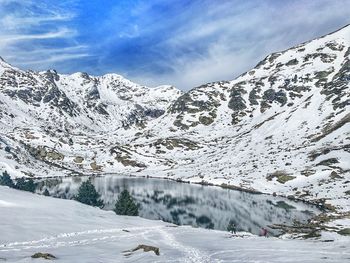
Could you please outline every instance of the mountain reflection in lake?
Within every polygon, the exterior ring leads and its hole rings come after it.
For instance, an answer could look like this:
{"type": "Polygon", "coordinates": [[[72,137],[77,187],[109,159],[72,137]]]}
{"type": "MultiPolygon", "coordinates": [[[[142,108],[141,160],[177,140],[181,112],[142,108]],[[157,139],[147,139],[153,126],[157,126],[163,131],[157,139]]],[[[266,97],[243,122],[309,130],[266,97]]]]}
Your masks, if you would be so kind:
{"type": "MultiPolygon", "coordinates": [[[[294,202],[284,198],[254,194],[217,187],[180,183],[168,180],[127,177],[116,176],[92,177],[91,180],[104,201],[106,210],[113,210],[117,198],[120,192],[125,189],[129,191],[140,206],[139,213],[141,217],[152,219],[158,219],[180,225],[189,225],[206,228],[222,230],[226,229],[231,218],[236,224],[238,231],[245,231],[258,234],[261,227],[282,223],[291,225],[295,220],[303,222],[319,212],[315,207],[299,202],[294,202]]],[[[38,191],[42,192],[48,188],[50,195],[62,198],[71,199],[76,194],[81,183],[89,178],[85,177],[72,177],[68,178],[51,179],[39,181],[38,191]]],[[[278,234],[277,230],[269,230],[270,234],[278,234]]]]}

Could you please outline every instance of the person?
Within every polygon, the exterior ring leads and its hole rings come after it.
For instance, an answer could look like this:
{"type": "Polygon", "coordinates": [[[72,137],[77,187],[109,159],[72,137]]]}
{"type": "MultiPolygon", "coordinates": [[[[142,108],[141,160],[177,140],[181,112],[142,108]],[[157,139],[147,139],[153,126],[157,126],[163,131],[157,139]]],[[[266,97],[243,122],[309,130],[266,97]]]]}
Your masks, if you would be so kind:
{"type": "Polygon", "coordinates": [[[268,236],[268,232],[266,228],[262,227],[261,230],[261,236],[263,236],[267,238],[268,236]]]}
{"type": "Polygon", "coordinates": [[[236,226],[233,220],[231,220],[230,219],[229,224],[227,228],[227,230],[233,234],[233,233],[236,234],[236,226]]]}
{"type": "Polygon", "coordinates": [[[236,226],[237,225],[233,224],[232,229],[233,233],[236,234],[236,226]]]}

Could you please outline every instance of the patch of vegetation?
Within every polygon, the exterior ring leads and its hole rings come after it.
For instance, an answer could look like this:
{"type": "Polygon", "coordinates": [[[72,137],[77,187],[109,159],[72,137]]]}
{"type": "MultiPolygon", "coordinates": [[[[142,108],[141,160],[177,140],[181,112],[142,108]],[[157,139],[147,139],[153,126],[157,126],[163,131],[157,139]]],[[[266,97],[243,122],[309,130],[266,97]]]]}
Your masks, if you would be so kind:
{"type": "Polygon", "coordinates": [[[48,253],[36,253],[34,254],[30,257],[36,259],[40,258],[48,260],[52,260],[57,258],[53,255],[48,253]]]}
{"type": "Polygon", "coordinates": [[[294,206],[290,205],[283,201],[278,201],[275,206],[286,210],[296,209],[294,206]]]}
{"type": "Polygon", "coordinates": [[[13,181],[7,171],[4,171],[2,175],[1,177],[0,175],[0,185],[8,186],[9,187],[20,190],[34,193],[37,187],[37,186],[36,182],[35,184],[32,178],[27,179],[24,177],[16,179],[15,182],[13,181]]]}
{"type": "Polygon", "coordinates": [[[164,139],[159,139],[151,145],[157,148],[161,146],[163,146],[169,150],[173,150],[175,148],[182,148],[185,150],[196,150],[200,148],[200,146],[195,142],[187,139],[181,138],[168,138],[164,139]]]}
{"type": "Polygon", "coordinates": [[[202,124],[207,126],[213,123],[214,121],[214,119],[210,117],[204,116],[200,116],[199,118],[199,122],[202,124]]]}
{"type": "Polygon", "coordinates": [[[278,58],[282,53],[280,53],[276,52],[278,53],[273,53],[265,59],[265,61],[268,57],[268,61],[271,63],[275,61],[277,57],[278,58]]]}
{"type": "Polygon", "coordinates": [[[0,185],[7,186],[13,188],[15,185],[13,181],[7,171],[4,171],[2,175],[1,177],[0,175],[0,185]]]}
{"type": "Polygon", "coordinates": [[[16,183],[15,188],[19,190],[26,191],[34,193],[36,189],[36,185],[33,180],[32,178],[26,180],[23,176],[22,178],[16,179],[16,183]]]}
{"type": "Polygon", "coordinates": [[[201,216],[197,218],[196,219],[196,223],[201,226],[205,226],[205,228],[209,229],[213,229],[214,227],[214,225],[211,219],[208,217],[204,215],[201,216]]]}
{"type": "Polygon", "coordinates": [[[5,147],[5,152],[10,153],[11,152],[11,148],[8,146],[5,147]]]}
{"type": "Polygon", "coordinates": [[[327,159],[322,161],[315,165],[318,166],[330,166],[334,164],[339,163],[338,159],[336,158],[329,158],[331,159],[327,159]]]}
{"type": "Polygon", "coordinates": [[[145,164],[137,162],[137,161],[129,159],[126,157],[117,157],[116,160],[117,160],[123,164],[125,166],[129,166],[142,168],[146,168],[147,166],[145,164]]]}
{"type": "Polygon", "coordinates": [[[281,104],[281,106],[285,105],[287,101],[287,97],[285,92],[281,90],[280,89],[277,93],[274,89],[269,89],[265,91],[262,98],[267,102],[271,103],[275,101],[276,101],[281,104]]]}
{"type": "Polygon", "coordinates": [[[343,177],[342,178],[339,174],[338,176],[338,173],[334,171],[332,171],[330,175],[331,178],[334,179],[342,179],[343,177]]]}
{"type": "Polygon", "coordinates": [[[291,60],[286,63],[286,66],[290,66],[297,65],[298,64],[298,60],[297,59],[293,59],[291,60]]]}
{"type": "Polygon", "coordinates": [[[90,180],[87,181],[82,183],[80,187],[79,188],[78,193],[74,198],[75,200],[85,204],[93,206],[102,208],[104,204],[100,197],[99,193],[97,192],[94,186],[91,182],[90,180]]]}
{"type": "Polygon", "coordinates": [[[48,190],[49,189],[45,189],[45,191],[43,193],[44,196],[50,196],[50,194],[48,190]]]}
{"type": "Polygon", "coordinates": [[[276,181],[282,184],[286,183],[288,181],[292,180],[296,178],[297,177],[289,175],[284,171],[275,171],[275,172],[267,176],[267,180],[271,181],[272,179],[277,178],[276,181]]]}
{"type": "Polygon", "coordinates": [[[332,50],[337,51],[341,51],[343,50],[345,46],[334,41],[330,41],[332,42],[329,42],[325,45],[332,50]]]}
{"type": "Polygon", "coordinates": [[[242,95],[247,92],[239,85],[245,84],[243,83],[239,83],[232,87],[230,95],[230,99],[228,103],[228,107],[234,111],[241,111],[247,108],[245,101],[242,96],[242,95]]]}
{"type": "Polygon", "coordinates": [[[27,146],[28,151],[31,155],[37,159],[41,160],[45,160],[47,159],[55,161],[61,161],[63,160],[65,156],[57,151],[57,150],[44,146],[40,146],[36,147],[27,146]]]}
{"type": "Polygon", "coordinates": [[[80,156],[78,156],[74,158],[74,162],[79,164],[83,162],[84,160],[84,158],[80,156]]]}
{"type": "Polygon", "coordinates": [[[334,54],[322,53],[314,53],[310,54],[307,54],[304,58],[304,62],[306,62],[310,60],[313,60],[317,58],[320,58],[323,63],[331,63],[338,57],[334,54]]]}
{"type": "Polygon", "coordinates": [[[135,161],[137,160],[132,160],[131,158],[131,154],[130,150],[125,149],[125,147],[120,146],[116,146],[112,148],[111,148],[110,152],[111,154],[115,154],[115,159],[119,162],[123,164],[125,166],[130,166],[142,168],[146,168],[147,166],[143,163],[135,161]]]}
{"type": "Polygon", "coordinates": [[[350,228],[346,228],[344,229],[343,229],[337,232],[338,234],[346,236],[350,236],[350,228]]]}
{"type": "Polygon", "coordinates": [[[350,144],[345,144],[347,145],[341,145],[329,147],[321,148],[322,149],[315,150],[311,152],[310,153],[308,157],[309,157],[311,161],[314,161],[317,157],[328,154],[329,153],[332,151],[339,150],[350,151],[350,144]]]}
{"type": "Polygon", "coordinates": [[[97,171],[101,171],[103,167],[104,166],[99,165],[98,166],[96,162],[92,162],[91,164],[90,162],[90,166],[92,170],[97,171]]]}
{"type": "Polygon", "coordinates": [[[119,215],[138,216],[138,206],[128,191],[126,189],[124,190],[123,190],[119,196],[115,206],[114,212],[119,215]]]}
{"type": "Polygon", "coordinates": [[[308,169],[304,169],[306,170],[301,171],[301,174],[307,177],[308,177],[316,173],[316,170],[308,169]]]}
{"type": "Polygon", "coordinates": [[[249,94],[249,101],[251,105],[259,105],[258,100],[258,99],[262,98],[258,95],[258,90],[259,89],[255,88],[251,90],[249,94]]]}
{"type": "Polygon", "coordinates": [[[316,142],[320,140],[330,134],[334,131],[340,128],[346,124],[350,122],[350,113],[346,115],[342,118],[342,119],[332,125],[329,126],[323,129],[322,134],[318,136],[311,140],[311,142],[316,142]]]}
{"type": "Polygon", "coordinates": [[[142,245],[139,245],[135,248],[131,250],[125,251],[123,252],[128,252],[124,255],[127,256],[129,256],[134,252],[141,249],[145,252],[149,252],[152,251],[158,256],[160,255],[160,249],[157,247],[146,245],[140,244],[142,245]]]}

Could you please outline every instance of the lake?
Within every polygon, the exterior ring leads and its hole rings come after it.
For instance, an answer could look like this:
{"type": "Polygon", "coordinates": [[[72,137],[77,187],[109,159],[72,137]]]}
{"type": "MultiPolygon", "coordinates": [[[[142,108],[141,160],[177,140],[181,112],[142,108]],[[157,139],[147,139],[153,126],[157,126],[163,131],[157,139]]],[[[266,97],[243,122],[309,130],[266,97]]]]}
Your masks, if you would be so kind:
{"type": "MultiPolygon", "coordinates": [[[[267,227],[273,224],[284,224],[291,225],[294,221],[305,222],[320,212],[316,207],[302,202],[297,202],[284,198],[261,194],[257,194],[211,186],[205,186],[194,184],[181,183],[169,180],[161,179],[131,177],[116,175],[109,175],[102,177],[90,177],[92,181],[104,202],[106,210],[113,210],[119,194],[122,190],[127,189],[139,205],[139,214],[142,218],[161,220],[179,225],[184,225],[221,230],[226,230],[230,220],[234,220],[238,231],[244,231],[259,235],[261,227],[267,227]]],[[[47,188],[51,196],[68,199],[72,199],[77,193],[81,183],[89,179],[88,177],[69,177],[39,180],[37,192],[42,193],[47,188]]],[[[268,228],[270,235],[278,235],[279,231],[268,228]]]]}

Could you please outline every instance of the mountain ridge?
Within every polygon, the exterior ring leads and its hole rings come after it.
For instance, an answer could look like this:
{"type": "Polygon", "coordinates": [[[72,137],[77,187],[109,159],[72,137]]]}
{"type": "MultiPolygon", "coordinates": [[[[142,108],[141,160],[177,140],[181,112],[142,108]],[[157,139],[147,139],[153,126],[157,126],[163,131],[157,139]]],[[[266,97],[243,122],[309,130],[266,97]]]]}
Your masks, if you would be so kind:
{"type": "Polygon", "coordinates": [[[290,196],[310,201],[325,202],[343,211],[350,211],[348,203],[350,186],[346,181],[350,174],[350,109],[350,25],[339,30],[280,52],[271,53],[255,67],[233,80],[208,83],[184,93],[170,86],[162,86],[155,89],[147,88],[129,81],[119,75],[112,74],[96,77],[81,73],[62,75],[53,70],[44,72],[21,71],[11,67],[0,71],[0,165],[15,176],[56,176],[70,174],[85,174],[124,173],[142,176],[152,176],[206,184],[212,184],[290,196]]]}

